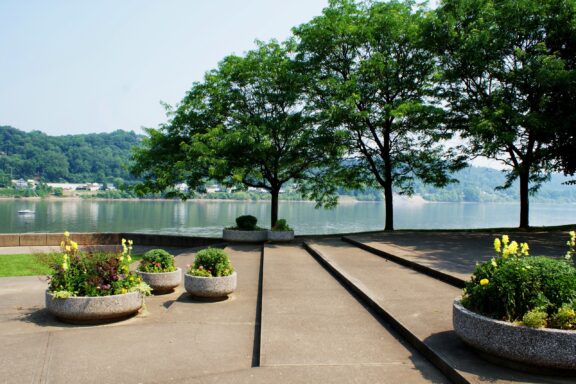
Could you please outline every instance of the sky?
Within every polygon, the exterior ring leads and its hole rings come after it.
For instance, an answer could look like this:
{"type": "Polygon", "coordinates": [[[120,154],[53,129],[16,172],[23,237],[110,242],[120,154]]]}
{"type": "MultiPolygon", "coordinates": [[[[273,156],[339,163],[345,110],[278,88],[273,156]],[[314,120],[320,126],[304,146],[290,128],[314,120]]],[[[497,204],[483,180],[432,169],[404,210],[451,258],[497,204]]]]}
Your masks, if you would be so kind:
{"type": "Polygon", "coordinates": [[[291,33],[291,28],[320,15],[329,0],[49,0],[0,0],[0,125],[9,125],[25,131],[39,130],[51,135],[109,132],[119,129],[141,132],[141,127],[155,127],[167,121],[161,101],[173,105],[180,101],[193,82],[201,80],[205,72],[214,68],[228,54],[240,54],[255,47],[254,40],[286,39],[291,33]]]}

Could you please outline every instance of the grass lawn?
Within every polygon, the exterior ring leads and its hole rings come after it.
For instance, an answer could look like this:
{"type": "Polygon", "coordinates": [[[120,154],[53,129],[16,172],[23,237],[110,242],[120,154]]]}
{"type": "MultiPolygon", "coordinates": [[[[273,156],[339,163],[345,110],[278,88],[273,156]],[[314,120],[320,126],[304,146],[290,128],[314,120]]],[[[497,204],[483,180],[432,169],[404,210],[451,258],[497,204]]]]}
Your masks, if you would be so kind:
{"type": "MultiPolygon", "coordinates": [[[[11,254],[6,255],[0,255],[0,277],[26,276],[47,275],[51,273],[51,269],[46,264],[45,260],[47,259],[46,255],[38,254],[11,254]]],[[[142,255],[131,255],[132,259],[136,262],[142,258],[142,255]]]]}

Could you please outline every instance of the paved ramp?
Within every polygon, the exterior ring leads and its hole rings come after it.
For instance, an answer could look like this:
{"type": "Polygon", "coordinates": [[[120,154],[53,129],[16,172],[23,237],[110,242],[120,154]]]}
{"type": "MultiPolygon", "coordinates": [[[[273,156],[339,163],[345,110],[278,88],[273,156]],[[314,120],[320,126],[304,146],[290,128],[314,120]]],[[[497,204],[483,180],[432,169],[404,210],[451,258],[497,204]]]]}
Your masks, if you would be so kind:
{"type": "Polygon", "coordinates": [[[327,372],[313,367],[340,367],[332,371],[337,375],[329,375],[325,382],[331,382],[329,378],[341,376],[342,367],[350,367],[350,372],[358,373],[353,382],[374,382],[391,383],[446,382],[445,378],[418,353],[404,345],[303,249],[297,245],[267,246],[264,250],[264,264],[262,310],[261,367],[295,366],[301,372],[310,366],[310,372],[327,372]]]}

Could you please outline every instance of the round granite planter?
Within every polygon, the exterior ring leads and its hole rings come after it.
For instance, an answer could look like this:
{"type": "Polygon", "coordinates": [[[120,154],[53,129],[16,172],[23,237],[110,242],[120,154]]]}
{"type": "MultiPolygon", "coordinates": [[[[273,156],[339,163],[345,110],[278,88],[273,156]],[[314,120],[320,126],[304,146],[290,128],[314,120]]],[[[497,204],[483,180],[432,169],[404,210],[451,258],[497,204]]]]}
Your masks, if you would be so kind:
{"type": "Polygon", "coordinates": [[[233,242],[245,242],[254,243],[265,242],[268,237],[267,230],[261,229],[250,231],[239,230],[233,229],[223,229],[223,240],[233,242]]]}
{"type": "Polygon", "coordinates": [[[185,274],[185,288],[188,293],[195,297],[204,298],[219,298],[226,297],[236,289],[237,285],[237,273],[234,271],[232,275],[221,277],[201,277],[185,274]]]}
{"type": "Polygon", "coordinates": [[[542,328],[538,329],[516,325],[507,322],[496,320],[471,312],[462,306],[459,299],[455,299],[453,307],[453,324],[456,334],[466,343],[482,352],[512,361],[532,366],[551,368],[574,371],[576,367],[576,331],[572,331],[542,328]]]}
{"type": "Polygon", "coordinates": [[[95,297],[72,297],[63,299],[59,298],[55,298],[51,292],[46,291],[45,297],[46,307],[49,312],[61,320],[72,323],[91,324],[105,323],[124,319],[137,313],[142,306],[142,297],[140,292],[130,292],[125,294],[95,297]]]}
{"type": "Polygon", "coordinates": [[[137,272],[142,278],[142,280],[148,284],[152,289],[154,293],[166,293],[171,292],[180,285],[182,278],[182,273],[181,268],[177,268],[176,271],[168,272],[161,272],[153,273],[138,271],[137,272]]]}
{"type": "Polygon", "coordinates": [[[294,240],[294,231],[280,231],[268,230],[268,241],[275,242],[288,242],[294,240]]]}

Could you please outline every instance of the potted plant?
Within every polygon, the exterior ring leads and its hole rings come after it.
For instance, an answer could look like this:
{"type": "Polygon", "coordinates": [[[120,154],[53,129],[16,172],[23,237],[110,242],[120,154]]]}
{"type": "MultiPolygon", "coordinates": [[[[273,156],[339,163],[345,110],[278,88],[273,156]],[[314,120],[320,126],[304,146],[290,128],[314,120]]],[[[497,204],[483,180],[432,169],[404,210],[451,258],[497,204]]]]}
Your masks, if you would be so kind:
{"type": "Polygon", "coordinates": [[[243,215],[236,218],[236,227],[225,228],[223,231],[223,238],[225,241],[238,242],[264,242],[267,238],[267,230],[261,228],[257,226],[257,218],[250,215],[243,215]]]}
{"type": "Polygon", "coordinates": [[[194,262],[185,275],[185,288],[188,293],[195,297],[206,298],[220,298],[225,297],[234,291],[237,285],[237,276],[226,252],[221,249],[215,248],[208,248],[197,253],[194,262]]]}
{"type": "Polygon", "coordinates": [[[279,219],[276,223],[272,228],[272,229],[268,231],[268,240],[274,242],[283,242],[290,241],[294,239],[294,232],[292,228],[288,225],[285,219],[279,219]]]}
{"type": "Polygon", "coordinates": [[[472,347],[505,360],[536,366],[576,371],[576,355],[573,350],[576,343],[576,272],[571,259],[576,243],[576,233],[570,232],[569,249],[565,260],[539,256],[529,256],[528,243],[519,244],[505,235],[495,240],[494,245],[497,255],[492,260],[477,266],[470,280],[466,285],[462,299],[455,300],[453,308],[453,318],[454,330],[461,339],[472,347]]]}
{"type": "Polygon", "coordinates": [[[62,252],[55,255],[54,262],[52,266],[53,272],[49,279],[49,284],[45,296],[47,310],[58,318],[64,321],[78,323],[97,323],[113,321],[125,318],[137,313],[142,306],[144,296],[150,294],[150,287],[135,273],[130,271],[132,241],[122,240],[122,251],[115,253],[95,251],[79,252],[77,243],[71,240],[68,231],[64,233],[65,238],[61,244],[62,252]]]}
{"type": "Polygon", "coordinates": [[[174,262],[174,256],[162,249],[153,249],[148,251],[144,254],[139,266],[137,273],[141,276],[143,281],[147,283],[152,289],[154,293],[166,293],[171,292],[178,286],[179,286],[182,279],[182,274],[180,268],[175,267],[174,262]]]}

